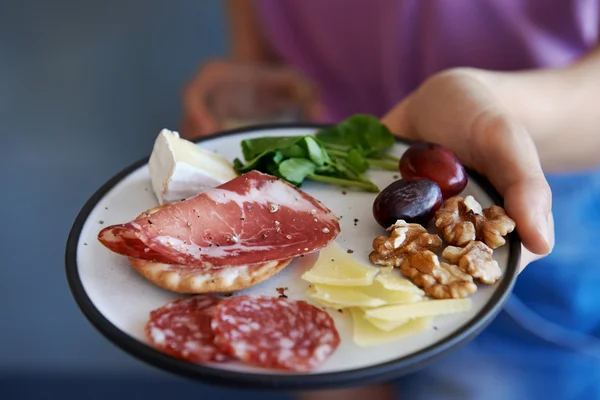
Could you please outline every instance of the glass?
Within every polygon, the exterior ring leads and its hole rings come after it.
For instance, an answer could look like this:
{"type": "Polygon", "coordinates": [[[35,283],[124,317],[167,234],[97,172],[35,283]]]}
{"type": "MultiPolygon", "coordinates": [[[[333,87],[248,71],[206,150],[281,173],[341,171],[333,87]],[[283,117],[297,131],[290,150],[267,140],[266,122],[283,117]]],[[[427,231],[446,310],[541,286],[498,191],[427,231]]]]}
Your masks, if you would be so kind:
{"type": "Polygon", "coordinates": [[[285,84],[269,79],[268,70],[246,75],[240,71],[240,76],[232,77],[229,81],[216,83],[207,94],[207,105],[212,115],[217,121],[222,129],[233,129],[251,125],[255,125],[298,122],[308,120],[305,110],[307,106],[305,97],[295,85],[285,84]]]}

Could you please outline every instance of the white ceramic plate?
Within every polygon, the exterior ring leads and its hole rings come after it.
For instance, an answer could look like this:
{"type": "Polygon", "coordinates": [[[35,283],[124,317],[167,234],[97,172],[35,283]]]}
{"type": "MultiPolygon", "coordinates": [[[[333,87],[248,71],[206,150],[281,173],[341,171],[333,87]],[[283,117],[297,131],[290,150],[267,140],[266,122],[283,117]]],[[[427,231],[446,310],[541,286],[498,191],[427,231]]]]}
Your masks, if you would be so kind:
{"type": "MultiPolygon", "coordinates": [[[[520,244],[516,234],[509,235],[509,243],[494,252],[504,274],[500,281],[490,286],[480,285],[478,292],[471,297],[473,305],[471,312],[434,318],[434,328],[429,331],[378,347],[362,348],[353,343],[351,314],[331,311],[342,340],[336,352],[321,368],[309,374],[284,373],[252,368],[239,363],[199,365],[176,359],[158,352],[145,343],[143,332],[149,312],[181,296],[161,289],[145,279],[132,268],[125,257],[112,253],[98,242],[97,234],[105,226],[129,221],[140,213],[158,204],[151,188],[147,158],[130,166],[110,180],[89,199],[76,219],[69,237],[66,252],[66,270],[71,289],[78,304],[91,323],[110,340],[127,352],[151,364],[178,374],[216,384],[282,389],[337,387],[370,383],[394,378],[412,371],[478,334],[500,311],[511,290],[517,274],[520,244]]],[[[320,200],[340,218],[341,232],[337,240],[343,247],[353,249],[353,255],[367,263],[373,238],[383,232],[372,217],[372,204],[376,194],[344,189],[337,186],[308,182],[301,189],[320,200]]],[[[248,127],[200,140],[199,145],[224,155],[231,160],[241,156],[240,140],[251,137],[313,134],[318,126],[287,126],[248,127]]],[[[315,254],[295,260],[275,277],[242,293],[278,296],[276,288],[287,287],[288,298],[308,300],[304,294],[308,284],[299,277],[317,259],[315,254]]],[[[472,194],[485,208],[493,203],[501,204],[501,199],[482,178],[469,172],[469,183],[462,195],[472,194]]],[[[371,169],[366,175],[382,189],[399,177],[399,173],[371,169]]],[[[400,156],[408,145],[398,140],[392,152],[400,156]]]]}

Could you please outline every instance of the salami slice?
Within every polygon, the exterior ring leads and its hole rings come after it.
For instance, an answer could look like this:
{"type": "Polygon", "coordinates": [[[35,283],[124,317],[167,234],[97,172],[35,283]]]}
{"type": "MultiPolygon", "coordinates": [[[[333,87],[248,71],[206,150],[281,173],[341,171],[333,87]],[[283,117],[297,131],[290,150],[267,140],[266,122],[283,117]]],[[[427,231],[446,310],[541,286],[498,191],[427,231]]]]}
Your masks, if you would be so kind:
{"type": "Polygon", "coordinates": [[[146,325],[145,332],[147,339],[152,346],[165,353],[178,358],[197,363],[210,362],[222,362],[232,359],[215,345],[213,333],[211,327],[211,321],[216,305],[222,300],[215,297],[205,296],[195,296],[177,300],[151,312],[150,319],[146,325]]]}
{"type": "Polygon", "coordinates": [[[326,312],[303,301],[296,301],[282,298],[239,296],[223,300],[216,308],[212,324],[216,344],[226,352],[252,365],[259,367],[303,372],[313,370],[322,364],[338,347],[340,339],[333,320],[326,312]]]}

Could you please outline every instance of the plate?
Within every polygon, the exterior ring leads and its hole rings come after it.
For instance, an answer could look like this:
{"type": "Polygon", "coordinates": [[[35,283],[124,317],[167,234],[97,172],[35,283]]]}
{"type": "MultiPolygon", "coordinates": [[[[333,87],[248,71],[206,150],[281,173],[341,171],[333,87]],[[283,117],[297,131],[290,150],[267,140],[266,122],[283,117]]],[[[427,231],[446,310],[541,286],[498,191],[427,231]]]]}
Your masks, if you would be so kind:
{"type": "MultiPolygon", "coordinates": [[[[84,314],[99,331],[124,351],[156,367],[206,383],[239,387],[283,390],[336,388],[374,383],[393,379],[423,367],[438,357],[475,337],[498,314],[510,293],[517,275],[520,243],[516,233],[509,234],[506,245],[493,252],[503,272],[503,278],[492,286],[481,285],[472,299],[471,312],[435,318],[433,329],[386,345],[364,348],[355,345],[352,339],[352,322],[350,314],[329,310],[343,339],[340,346],[330,359],[316,371],[300,374],[257,369],[236,363],[198,365],[167,356],[146,344],[143,331],[149,312],[181,296],[158,287],[145,279],[132,268],[125,257],[112,253],[98,242],[97,234],[105,226],[129,221],[140,213],[159,204],[152,191],[147,157],[126,168],[103,185],[86,203],[76,219],[69,236],[66,249],[66,273],[73,296],[84,314]]],[[[310,181],[300,188],[320,200],[340,218],[341,232],[337,240],[343,247],[353,249],[355,257],[367,263],[373,238],[383,233],[372,216],[372,204],[376,194],[351,190],[310,181]]],[[[226,156],[230,160],[242,156],[240,142],[244,138],[313,134],[321,125],[276,125],[233,130],[199,140],[198,145],[226,156]]],[[[313,255],[293,260],[287,268],[269,280],[239,293],[278,296],[277,288],[287,287],[288,298],[308,300],[304,293],[309,284],[299,278],[317,257],[313,255]]],[[[469,183],[461,196],[472,195],[485,207],[495,204],[502,205],[502,199],[481,176],[469,171],[469,183]]],[[[399,177],[399,173],[372,169],[366,175],[382,189],[399,177]]],[[[399,157],[409,144],[398,139],[391,151],[399,157]]]]}

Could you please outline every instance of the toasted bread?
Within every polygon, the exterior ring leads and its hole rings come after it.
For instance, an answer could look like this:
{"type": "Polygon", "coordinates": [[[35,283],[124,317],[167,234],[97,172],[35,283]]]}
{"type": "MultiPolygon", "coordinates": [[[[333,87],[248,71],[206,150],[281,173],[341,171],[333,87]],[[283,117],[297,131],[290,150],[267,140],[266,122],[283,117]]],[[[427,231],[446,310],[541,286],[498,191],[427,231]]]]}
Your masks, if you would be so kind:
{"type": "Polygon", "coordinates": [[[293,259],[274,261],[246,266],[239,266],[205,270],[191,267],[152,262],[133,258],[129,258],[131,265],[142,275],[153,283],[163,288],[174,292],[194,294],[217,293],[223,293],[245,289],[267,280],[282,270],[290,263],[293,259]]]}

